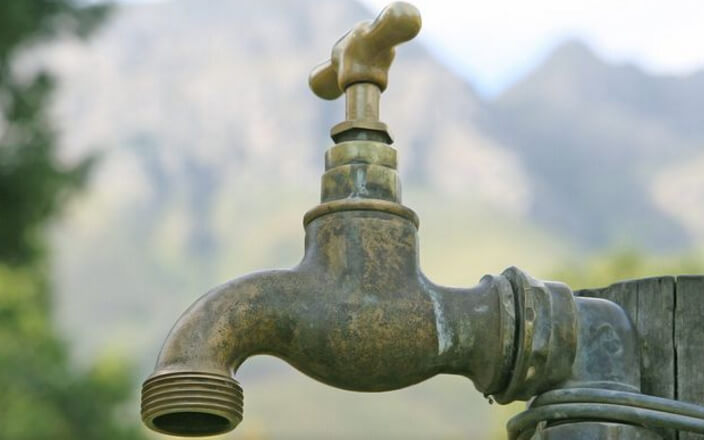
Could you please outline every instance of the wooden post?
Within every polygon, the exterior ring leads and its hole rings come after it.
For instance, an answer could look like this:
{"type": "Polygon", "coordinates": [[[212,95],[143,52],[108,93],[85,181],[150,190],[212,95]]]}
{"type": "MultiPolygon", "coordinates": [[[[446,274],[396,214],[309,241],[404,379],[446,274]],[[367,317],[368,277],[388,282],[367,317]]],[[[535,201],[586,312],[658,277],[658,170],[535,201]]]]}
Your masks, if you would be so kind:
{"type": "MultiPolygon", "coordinates": [[[[588,289],[574,292],[578,296],[608,299],[620,305],[627,313],[638,330],[641,356],[641,389],[642,393],[704,405],[704,276],[681,276],[676,278],[667,276],[620,282],[601,289],[588,289]]],[[[669,430],[660,432],[667,440],[704,440],[704,435],[669,430]]]]}

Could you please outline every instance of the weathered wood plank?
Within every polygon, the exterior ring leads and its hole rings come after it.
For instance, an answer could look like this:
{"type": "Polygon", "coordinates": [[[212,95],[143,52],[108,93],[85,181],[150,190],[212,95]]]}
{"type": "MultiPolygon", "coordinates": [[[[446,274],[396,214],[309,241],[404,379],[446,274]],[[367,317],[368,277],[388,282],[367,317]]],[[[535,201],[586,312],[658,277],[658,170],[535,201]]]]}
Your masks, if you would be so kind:
{"type": "Polygon", "coordinates": [[[634,282],[637,292],[637,315],[634,321],[639,334],[641,349],[641,389],[642,393],[674,399],[676,394],[674,331],[675,279],[670,277],[640,279],[634,282]]]}
{"type": "MultiPolygon", "coordinates": [[[[672,399],[676,398],[676,361],[674,337],[675,281],[674,277],[659,277],[638,280],[634,282],[637,292],[637,315],[634,321],[638,331],[639,336],[641,360],[641,389],[643,393],[672,399]]],[[[665,439],[672,440],[677,439],[678,433],[675,429],[657,430],[665,439]]]]}
{"type": "Polygon", "coordinates": [[[637,288],[633,285],[634,281],[623,281],[611,285],[605,288],[595,289],[589,289],[581,290],[575,293],[580,296],[607,299],[620,305],[626,312],[634,323],[637,317],[637,308],[638,304],[637,295],[637,288]]]}
{"type": "MultiPolygon", "coordinates": [[[[703,405],[704,405],[704,276],[681,276],[677,278],[675,317],[675,338],[677,385],[677,399],[703,405]]],[[[679,440],[699,440],[704,439],[704,435],[680,432],[679,440]]]]}

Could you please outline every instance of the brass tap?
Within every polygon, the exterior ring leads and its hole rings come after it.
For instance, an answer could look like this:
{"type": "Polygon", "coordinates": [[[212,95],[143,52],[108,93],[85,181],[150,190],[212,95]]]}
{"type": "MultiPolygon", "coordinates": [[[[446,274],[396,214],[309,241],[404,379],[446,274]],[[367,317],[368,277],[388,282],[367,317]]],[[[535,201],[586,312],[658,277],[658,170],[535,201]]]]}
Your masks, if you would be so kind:
{"type": "Polygon", "coordinates": [[[165,341],[152,375],[144,382],[142,393],[142,418],[149,427],[162,433],[191,436],[212,435],[232,430],[243,418],[243,393],[234,377],[239,366],[253,354],[275,355],[311,377],[338,388],[362,391],[385,391],[406,387],[442,373],[461,375],[471,379],[478,390],[503,402],[527,398],[570,376],[576,348],[576,306],[570,289],[559,283],[541,283],[513,267],[498,276],[486,276],[473,288],[442,287],[429,280],[419,267],[417,214],[402,204],[396,152],[385,124],[379,121],[379,96],[386,88],[395,45],[413,38],[420,31],[420,15],[415,7],[402,2],[390,4],[373,22],[361,22],[335,44],[330,60],[312,71],[309,85],[318,96],[330,100],[346,94],[346,120],[331,129],[335,144],[326,152],[320,204],[304,215],[305,251],[302,261],[292,269],[258,272],[235,279],[205,294],[180,317],[165,341]]]}

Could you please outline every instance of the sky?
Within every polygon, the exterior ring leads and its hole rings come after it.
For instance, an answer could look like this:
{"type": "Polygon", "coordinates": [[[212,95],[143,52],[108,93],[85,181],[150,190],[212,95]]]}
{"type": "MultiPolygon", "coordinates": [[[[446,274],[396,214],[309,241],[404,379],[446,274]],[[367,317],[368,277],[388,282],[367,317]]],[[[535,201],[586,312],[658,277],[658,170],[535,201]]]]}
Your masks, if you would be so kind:
{"type": "MultiPolygon", "coordinates": [[[[537,66],[557,46],[565,40],[578,38],[586,43],[602,58],[619,63],[633,63],[652,73],[671,75],[685,75],[704,67],[704,0],[486,0],[482,1],[460,0],[411,0],[421,11],[423,23],[420,39],[444,62],[455,71],[471,81],[481,94],[487,96],[496,95],[537,66]]],[[[361,0],[375,13],[388,4],[390,0],[361,0]]]]}
{"type": "MultiPolygon", "coordinates": [[[[497,95],[538,66],[553,49],[566,40],[578,39],[584,42],[601,57],[611,62],[635,64],[651,73],[666,75],[686,75],[704,67],[704,0],[410,0],[420,9],[423,19],[423,28],[419,38],[437,58],[458,74],[470,81],[481,95],[491,97],[497,95]]],[[[359,0],[368,7],[371,19],[392,0],[359,0]]],[[[123,2],[136,3],[155,0],[117,0],[123,2]]]]}

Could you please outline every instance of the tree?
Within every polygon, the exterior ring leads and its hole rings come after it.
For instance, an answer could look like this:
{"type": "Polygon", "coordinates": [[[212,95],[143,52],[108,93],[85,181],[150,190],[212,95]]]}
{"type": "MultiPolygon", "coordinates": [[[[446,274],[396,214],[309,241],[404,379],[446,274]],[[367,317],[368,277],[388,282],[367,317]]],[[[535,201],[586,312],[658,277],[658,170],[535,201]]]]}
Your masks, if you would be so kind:
{"type": "Polygon", "coordinates": [[[12,72],[12,58],[32,44],[61,33],[72,32],[85,37],[101,22],[107,11],[105,6],[79,9],[68,0],[8,0],[0,3],[0,109],[2,113],[0,120],[0,218],[0,261],[12,264],[26,264],[38,259],[45,241],[43,235],[45,223],[55,216],[68,195],[84,181],[93,159],[88,158],[72,167],[63,166],[57,162],[54,134],[46,114],[47,101],[54,86],[49,73],[39,72],[32,78],[20,78],[12,72]]]}
{"type": "Polygon", "coordinates": [[[69,197],[83,186],[94,159],[89,157],[69,167],[57,160],[55,136],[47,114],[47,106],[53,87],[52,77],[46,72],[39,72],[30,78],[19,77],[13,71],[12,63],[17,54],[34,44],[60,34],[69,33],[85,37],[102,22],[108,10],[105,6],[80,7],[69,0],[5,0],[0,3],[0,168],[0,390],[0,438],[5,440],[44,439],[136,439],[141,437],[138,428],[130,421],[118,420],[118,413],[131,388],[129,370],[120,362],[105,360],[87,369],[78,369],[70,362],[67,343],[58,336],[52,323],[46,226],[60,211],[69,197]]]}

